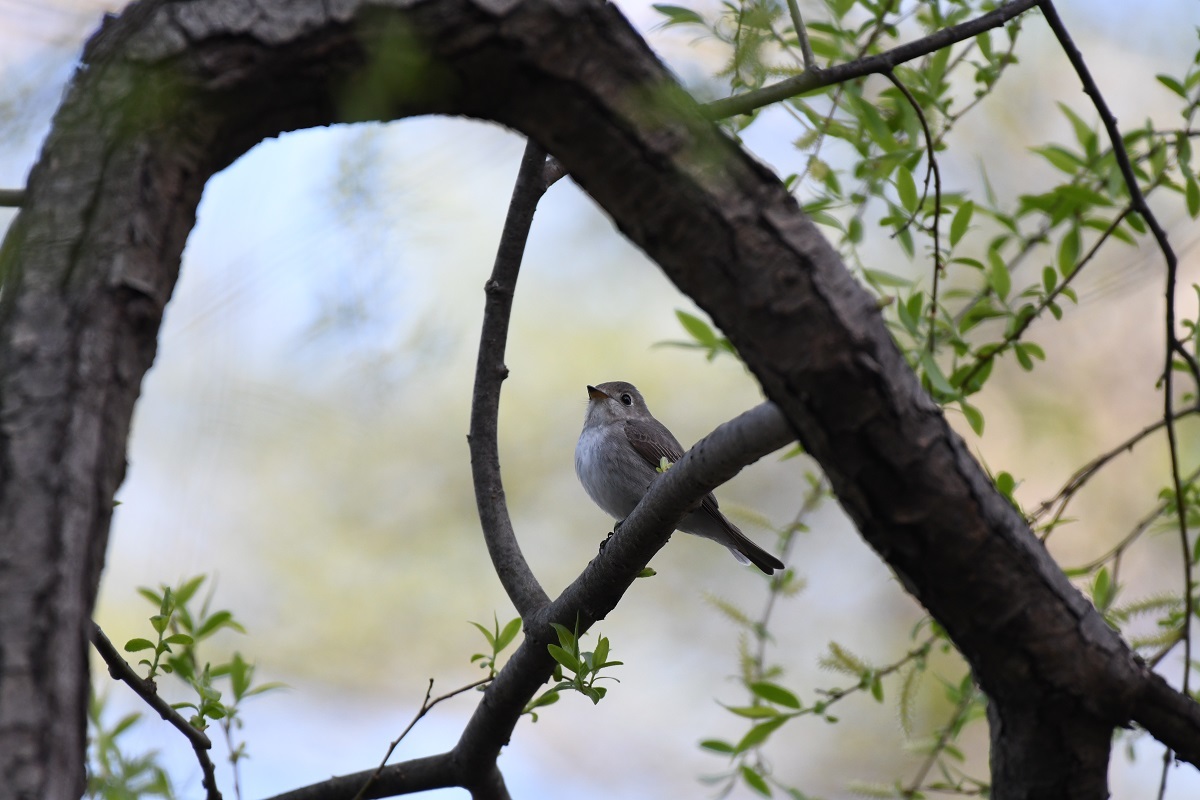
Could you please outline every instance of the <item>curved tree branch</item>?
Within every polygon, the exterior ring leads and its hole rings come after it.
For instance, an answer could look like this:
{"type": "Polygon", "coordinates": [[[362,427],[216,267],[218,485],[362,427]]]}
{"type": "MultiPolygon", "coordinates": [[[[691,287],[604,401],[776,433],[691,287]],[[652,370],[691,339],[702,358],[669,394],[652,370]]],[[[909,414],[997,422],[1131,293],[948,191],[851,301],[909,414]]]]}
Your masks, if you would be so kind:
{"type": "Polygon", "coordinates": [[[154,682],[142,678],[127,662],[97,624],[93,623],[91,627],[91,642],[108,667],[110,676],[125,683],[167,722],[183,734],[192,747],[202,771],[202,784],[208,800],[222,800],[217,786],[214,766],[208,754],[212,744],[206,734],[191,725],[168,703],[159,696],[154,682]]]}
{"type": "Polygon", "coordinates": [[[545,151],[531,140],[527,145],[520,166],[498,248],[492,273],[485,287],[486,299],[474,385],[469,440],[474,488],[483,532],[494,567],[509,597],[523,620],[549,603],[549,598],[530,569],[519,547],[506,506],[499,459],[497,427],[501,385],[508,373],[504,358],[509,322],[517,279],[534,213],[547,185],[544,173],[547,164],[545,151]]]}
{"type": "Polygon", "coordinates": [[[830,86],[874,74],[887,74],[898,65],[929,54],[1000,26],[1040,4],[1040,0],[1010,0],[994,10],[977,18],[943,29],[932,35],[896,47],[880,54],[816,70],[808,69],[803,73],[762,88],[708,103],[703,109],[711,119],[722,119],[740,114],[746,114],[773,103],[830,86]]]}
{"type": "Polygon", "coordinates": [[[557,640],[550,623],[557,622],[578,628],[581,634],[610,612],[656,552],[666,544],[679,519],[709,491],[733,477],[746,465],[795,440],[784,418],[772,404],[764,403],[725,423],[699,442],[656,482],[599,555],[559,597],[525,621],[525,639],[488,687],[452,752],[328,780],[272,798],[276,800],[351,800],[367,781],[372,781],[363,798],[403,794],[445,786],[465,786],[476,796],[487,797],[503,783],[495,763],[530,699],[550,677],[555,664],[546,647],[557,640]]]}

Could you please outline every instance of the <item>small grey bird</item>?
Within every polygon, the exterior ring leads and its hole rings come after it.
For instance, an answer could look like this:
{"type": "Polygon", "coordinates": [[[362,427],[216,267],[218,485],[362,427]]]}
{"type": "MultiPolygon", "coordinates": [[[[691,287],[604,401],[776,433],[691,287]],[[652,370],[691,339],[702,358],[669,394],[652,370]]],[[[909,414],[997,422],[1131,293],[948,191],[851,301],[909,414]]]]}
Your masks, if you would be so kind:
{"type": "MultiPolygon", "coordinates": [[[[667,428],[653,417],[639,391],[631,383],[616,381],[587,387],[589,402],[582,431],[575,450],[575,471],[589,496],[604,511],[616,520],[624,520],[640,501],[656,477],[663,457],[673,464],[683,456],[683,448],[667,428]]],[[[679,530],[713,540],[728,547],[739,562],[753,564],[768,575],[785,566],[781,561],[752,542],[720,512],[714,495],[710,493],[702,499],[700,506],[683,517],[678,526],[679,530]]]]}

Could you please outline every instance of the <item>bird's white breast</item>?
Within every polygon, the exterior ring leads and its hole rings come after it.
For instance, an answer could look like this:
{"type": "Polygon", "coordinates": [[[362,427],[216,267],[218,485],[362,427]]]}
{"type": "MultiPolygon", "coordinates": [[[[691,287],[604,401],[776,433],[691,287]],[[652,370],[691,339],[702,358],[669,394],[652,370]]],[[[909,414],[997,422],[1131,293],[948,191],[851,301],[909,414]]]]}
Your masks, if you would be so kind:
{"type": "Polygon", "coordinates": [[[632,455],[632,450],[625,441],[623,428],[619,425],[595,425],[584,429],[577,443],[575,454],[575,467],[578,478],[592,500],[606,513],[618,520],[624,519],[638,503],[645,491],[645,485],[637,492],[630,471],[632,464],[624,463],[628,458],[622,459],[621,454],[627,451],[632,455]],[[618,436],[622,440],[618,442],[607,441],[606,437],[618,436]]]}

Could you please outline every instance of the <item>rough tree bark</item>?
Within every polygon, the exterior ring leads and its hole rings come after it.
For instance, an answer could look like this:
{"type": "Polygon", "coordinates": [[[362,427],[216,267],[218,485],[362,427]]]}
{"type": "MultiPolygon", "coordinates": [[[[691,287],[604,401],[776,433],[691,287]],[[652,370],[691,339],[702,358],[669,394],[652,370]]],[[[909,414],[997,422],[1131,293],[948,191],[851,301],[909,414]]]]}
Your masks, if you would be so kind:
{"type": "MultiPolygon", "coordinates": [[[[1147,670],[1066,579],[1014,509],[1003,499],[921,388],[890,339],[876,308],[778,181],[713,127],[614,8],[592,0],[294,0],[143,1],[107,23],[91,42],[29,180],[25,204],[0,253],[5,284],[0,312],[0,791],[13,797],[68,798],[81,793],[88,625],[103,560],[114,492],[122,480],[130,420],[204,182],[256,143],[284,131],[339,122],[439,113],[475,116],[519,129],[538,142],[726,333],[807,449],[822,464],[843,507],[908,589],[950,631],[991,700],[995,797],[1103,797],[1112,726],[1137,720],[1191,763],[1200,762],[1200,710],[1147,670]]],[[[499,752],[516,717],[492,729],[476,721],[540,685],[537,665],[487,694],[464,738],[489,738],[484,751],[499,752]]],[[[470,748],[461,743],[453,759],[425,764],[430,785],[469,785],[481,795],[503,791],[494,762],[474,761],[467,779],[451,772],[470,748]]]]}

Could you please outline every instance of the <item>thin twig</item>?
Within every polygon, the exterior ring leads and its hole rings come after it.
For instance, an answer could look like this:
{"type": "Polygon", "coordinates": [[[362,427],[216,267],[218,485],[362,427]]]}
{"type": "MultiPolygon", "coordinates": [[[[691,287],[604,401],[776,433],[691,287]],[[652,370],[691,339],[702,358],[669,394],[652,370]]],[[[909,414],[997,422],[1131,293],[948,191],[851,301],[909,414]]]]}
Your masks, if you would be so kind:
{"type": "Polygon", "coordinates": [[[508,596],[523,619],[549,603],[549,598],[533,574],[518,544],[506,506],[499,460],[497,423],[501,385],[508,373],[504,357],[514,294],[524,250],[537,204],[546,189],[546,153],[530,139],[523,156],[499,243],[492,273],[485,286],[486,298],[475,376],[468,441],[477,507],[490,557],[508,596]]]}
{"type": "MultiPolygon", "coordinates": [[[[775,589],[783,579],[782,573],[771,578],[767,601],[754,627],[758,643],[755,659],[756,680],[762,680],[765,658],[765,649],[768,638],[767,633],[779,593],[775,589]]],[[[826,479],[822,476],[807,492],[801,507],[792,522],[779,558],[786,563],[796,536],[797,529],[806,517],[816,510],[824,497],[830,490],[826,479]]]]}
{"type": "MultiPolygon", "coordinates": [[[[1097,456],[1075,472],[1055,495],[1042,503],[1032,516],[1035,521],[1043,517],[1055,506],[1059,506],[1051,521],[1051,526],[1059,519],[1073,496],[1084,487],[1097,472],[1122,453],[1128,452],[1144,439],[1165,427],[1167,423],[1165,419],[1158,419],[1126,439],[1116,446],[1097,456]]],[[[1200,405],[1194,405],[1175,414],[1175,421],[1200,412],[1200,405]]]]}
{"type": "MultiPolygon", "coordinates": [[[[898,660],[877,670],[873,671],[873,675],[877,678],[885,677],[898,671],[913,660],[927,656],[937,638],[935,634],[931,634],[917,647],[909,651],[898,660]]],[[[817,690],[825,698],[823,702],[826,709],[835,703],[851,695],[869,688],[869,684],[863,681],[845,689],[817,690]]]]}
{"type": "MultiPolygon", "coordinates": [[[[1162,516],[1169,506],[1169,501],[1163,499],[1149,512],[1138,521],[1126,536],[1104,554],[1080,566],[1068,570],[1073,573],[1086,573],[1095,569],[1111,559],[1120,557],[1129,546],[1148,530],[1158,518],[1162,516]]],[[[1185,477],[1185,483],[1191,483],[1200,477],[1200,468],[1185,477]]]]}
{"type": "Polygon", "coordinates": [[[936,157],[934,140],[922,107],[905,84],[896,77],[893,70],[889,70],[883,74],[905,98],[917,115],[925,138],[928,162],[922,197],[911,219],[915,219],[928,194],[930,179],[932,174],[935,195],[932,233],[934,248],[934,270],[932,283],[928,341],[928,350],[931,356],[935,353],[935,342],[939,281],[943,270],[940,248],[940,220],[942,208],[941,181],[940,168],[936,157]]]}
{"type": "Polygon", "coordinates": [[[431,700],[430,697],[434,683],[434,679],[430,677],[424,699],[418,712],[396,739],[392,741],[383,758],[378,766],[354,796],[352,800],[361,800],[374,781],[378,778],[395,749],[399,744],[415,726],[420,719],[439,703],[472,689],[492,681],[494,676],[489,676],[440,696],[431,700]]]}
{"type": "Polygon", "coordinates": [[[806,72],[763,88],[709,103],[702,108],[710,119],[721,119],[747,113],[782,100],[870,74],[879,74],[892,69],[898,65],[931,53],[1000,26],[1038,4],[1038,0],[1013,0],[989,13],[879,54],[846,63],[806,72]]]}
{"type": "Polygon", "coordinates": [[[20,207],[24,205],[25,199],[25,191],[22,189],[8,190],[10,189],[0,189],[0,207],[20,207]]]}
{"type": "Polygon", "coordinates": [[[195,728],[164,700],[158,695],[156,686],[153,681],[143,679],[125,660],[97,624],[92,622],[90,640],[106,664],[111,677],[126,684],[167,722],[181,732],[191,744],[203,774],[202,784],[206,792],[206,800],[221,800],[221,794],[217,788],[214,766],[208,754],[212,744],[204,732],[195,728]]]}
{"type": "Polygon", "coordinates": [[[788,0],[788,6],[794,29],[798,39],[806,72],[819,69],[814,56],[797,0],[788,0]]]}
{"type": "Polygon", "coordinates": [[[242,800],[242,794],[240,780],[240,772],[239,763],[232,731],[231,717],[227,716],[220,721],[220,726],[223,733],[228,751],[230,755],[231,768],[234,787],[234,795],[237,800],[242,800]]]}
{"type": "Polygon", "coordinates": [[[1172,762],[1172,749],[1169,747],[1165,747],[1163,757],[1163,762],[1157,796],[1157,800],[1164,800],[1169,770],[1172,762]]]}
{"type": "MultiPolygon", "coordinates": [[[[1090,97],[1108,134],[1118,165],[1129,192],[1133,209],[1138,212],[1150,229],[1165,260],[1167,269],[1165,292],[1166,297],[1165,324],[1167,343],[1163,379],[1164,411],[1171,466],[1171,478],[1175,495],[1175,504],[1184,573],[1184,619],[1190,621],[1193,613],[1193,587],[1191,550],[1188,539],[1187,512],[1187,499],[1184,493],[1174,411],[1173,382],[1175,356],[1179,355],[1187,365],[1196,384],[1200,388],[1200,366],[1176,336],[1175,297],[1178,264],[1176,255],[1163,228],[1150,208],[1138,183],[1115,118],[1093,78],[1084,59],[1059,16],[1052,0],[1043,0],[1039,4],[1043,15],[1083,85],[1084,92],[1090,97]]],[[[1181,692],[1187,696],[1192,670],[1190,624],[1184,623],[1184,665],[1181,692]]]]}
{"type": "Polygon", "coordinates": [[[939,757],[949,743],[954,729],[962,720],[974,699],[976,690],[972,687],[970,691],[965,692],[958,704],[950,720],[942,730],[937,741],[908,787],[901,792],[902,797],[911,798],[915,796],[939,757]]]}

